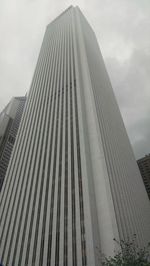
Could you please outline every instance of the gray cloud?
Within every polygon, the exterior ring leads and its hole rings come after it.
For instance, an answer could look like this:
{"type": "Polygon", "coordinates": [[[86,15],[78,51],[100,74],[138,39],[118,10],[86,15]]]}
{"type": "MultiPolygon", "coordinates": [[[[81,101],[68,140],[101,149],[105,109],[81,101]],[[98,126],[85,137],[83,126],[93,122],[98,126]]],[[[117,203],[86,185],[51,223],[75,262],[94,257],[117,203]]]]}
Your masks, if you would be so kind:
{"type": "Polygon", "coordinates": [[[0,86],[1,90],[0,105],[0,111],[5,106],[12,96],[25,94],[29,88],[33,74],[46,25],[71,4],[75,5],[79,5],[92,26],[97,36],[106,65],[121,111],[136,157],[142,156],[146,153],[150,152],[150,125],[149,121],[150,103],[150,76],[149,78],[150,69],[150,4],[149,0],[93,0],[60,0],[62,1],[54,0],[1,0],[0,19],[0,86]]]}
{"type": "Polygon", "coordinates": [[[149,120],[150,108],[149,102],[150,103],[149,79],[150,67],[149,61],[150,59],[150,55],[140,51],[135,51],[131,57],[129,64],[120,64],[116,59],[106,58],[106,64],[111,77],[111,79],[113,86],[121,111],[128,133],[135,152],[136,157],[139,158],[145,154],[150,152],[150,124],[149,120]],[[143,148],[141,147],[143,142],[143,148]]]}

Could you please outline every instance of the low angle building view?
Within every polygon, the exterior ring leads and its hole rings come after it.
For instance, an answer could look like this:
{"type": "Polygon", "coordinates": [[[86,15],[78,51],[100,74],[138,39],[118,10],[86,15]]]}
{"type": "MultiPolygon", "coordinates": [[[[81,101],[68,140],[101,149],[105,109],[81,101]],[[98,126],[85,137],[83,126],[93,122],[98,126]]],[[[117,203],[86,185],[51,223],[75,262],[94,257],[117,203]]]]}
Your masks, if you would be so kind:
{"type": "MultiPolygon", "coordinates": [[[[14,98],[15,102],[21,100],[16,111],[16,121],[10,129],[13,133],[19,126],[11,157],[0,195],[0,261],[3,266],[93,266],[100,266],[101,253],[107,256],[113,256],[116,245],[114,238],[118,240],[131,240],[136,233],[137,244],[142,248],[146,246],[150,240],[150,203],[140,173],[121,115],[95,34],[85,17],[77,6],[71,6],[47,25],[29,92],[24,106],[25,98],[14,98]]],[[[7,139],[14,143],[12,133],[8,133],[7,139]]],[[[8,143],[6,143],[5,150],[6,158],[8,154],[8,143]]],[[[8,120],[6,127],[11,127],[8,120]]]]}

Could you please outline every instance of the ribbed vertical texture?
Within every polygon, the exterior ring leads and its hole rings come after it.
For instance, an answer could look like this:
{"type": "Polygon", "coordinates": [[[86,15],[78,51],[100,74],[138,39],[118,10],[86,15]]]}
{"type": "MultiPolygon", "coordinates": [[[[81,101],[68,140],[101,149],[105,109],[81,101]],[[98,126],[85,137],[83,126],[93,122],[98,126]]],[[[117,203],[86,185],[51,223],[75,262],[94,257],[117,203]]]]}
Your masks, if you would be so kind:
{"type": "Polygon", "coordinates": [[[92,87],[92,92],[95,104],[97,118],[99,126],[99,133],[102,140],[104,154],[110,185],[119,233],[121,239],[132,239],[134,234],[137,234],[137,239],[140,245],[146,245],[150,238],[150,208],[147,196],[145,192],[135,159],[120,113],[104,64],[94,33],[90,27],[81,13],[80,20],[84,41],[85,53],[86,51],[90,83],[92,87]]]}
{"type": "Polygon", "coordinates": [[[70,7],[47,27],[31,86],[23,117],[2,191],[0,202],[0,224],[1,228],[0,235],[1,240],[0,257],[4,265],[28,266],[89,266],[99,265],[97,250],[105,243],[105,247],[110,246],[109,250],[113,250],[113,246],[109,242],[101,228],[105,228],[105,221],[113,237],[113,229],[118,230],[121,238],[125,238],[136,232],[140,242],[146,243],[149,233],[149,210],[132,152],[112,90],[95,38],[89,26],[78,9],[70,7]],[[95,113],[94,120],[98,122],[91,129],[87,109],[87,102],[90,103],[92,116],[95,113]],[[97,152],[95,158],[96,164],[93,160],[92,144],[91,140],[94,136],[97,152]],[[107,206],[107,212],[110,222],[106,221],[105,210],[102,203],[96,200],[105,198],[104,206],[107,206]],[[101,193],[100,198],[98,184],[103,184],[105,192],[109,186],[110,195],[103,194],[103,188],[100,188],[101,193]],[[104,166],[101,163],[100,148],[103,155],[104,166]],[[100,173],[94,169],[94,165],[100,166],[100,173]],[[108,211],[108,205],[113,207],[114,214],[110,207],[110,215],[108,211]],[[138,193],[141,193],[143,201],[139,200],[138,193]],[[98,146],[101,138],[102,146],[98,146]],[[112,205],[108,204],[112,197],[112,205]],[[103,234],[103,241],[100,240],[103,234]]]}
{"type": "Polygon", "coordinates": [[[86,246],[84,238],[85,233],[82,179],[82,173],[80,147],[80,136],[78,120],[78,111],[77,94],[72,24],[73,12],[71,7],[65,14],[61,16],[50,25],[47,28],[34,75],[23,119],[20,128],[11,162],[9,167],[4,190],[2,191],[1,204],[1,241],[1,247],[0,256],[4,265],[62,265],[66,266],[75,265],[87,265],[86,260],[86,246]],[[77,252],[77,246],[81,246],[83,251],[77,252]]]}

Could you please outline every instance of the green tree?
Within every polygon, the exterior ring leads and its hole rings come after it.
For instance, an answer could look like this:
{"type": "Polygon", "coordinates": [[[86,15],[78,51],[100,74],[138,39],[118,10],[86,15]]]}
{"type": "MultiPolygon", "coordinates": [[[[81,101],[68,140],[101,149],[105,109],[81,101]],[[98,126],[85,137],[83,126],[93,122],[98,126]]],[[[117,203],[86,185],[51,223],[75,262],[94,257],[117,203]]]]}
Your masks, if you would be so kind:
{"type": "Polygon", "coordinates": [[[115,238],[114,240],[119,247],[119,251],[115,252],[115,253],[114,257],[109,257],[103,256],[102,266],[150,266],[150,252],[149,254],[150,243],[144,248],[140,248],[136,242],[136,235],[134,235],[133,239],[130,241],[123,241],[125,240],[117,241],[115,238]]]}

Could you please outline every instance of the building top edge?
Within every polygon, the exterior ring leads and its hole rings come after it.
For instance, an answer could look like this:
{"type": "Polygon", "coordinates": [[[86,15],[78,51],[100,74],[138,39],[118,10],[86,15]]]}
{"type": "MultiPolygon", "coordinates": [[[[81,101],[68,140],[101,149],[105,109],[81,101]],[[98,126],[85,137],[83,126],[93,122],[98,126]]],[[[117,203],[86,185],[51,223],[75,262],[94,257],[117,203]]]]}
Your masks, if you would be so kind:
{"type": "Polygon", "coordinates": [[[26,95],[24,96],[20,96],[14,97],[15,99],[20,100],[24,100],[28,97],[26,95]]]}
{"type": "Polygon", "coordinates": [[[69,7],[62,12],[59,14],[61,15],[59,15],[49,23],[48,23],[47,27],[49,27],[49,25],[50,25],[54,22],[56,21],[62,16],[66,13],[71,9],[75,9],[78,8],[79,10],[79,7],[77,6],[70,5],[69,7]]]}
{"type": "Polygon", "coordinates": [[[142,162],[148,159],[150,159],[150,154],[146,154],[145,156],[137,160],[137,162],[142,162]]]}

